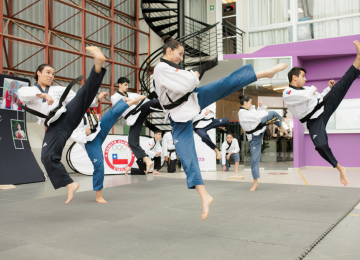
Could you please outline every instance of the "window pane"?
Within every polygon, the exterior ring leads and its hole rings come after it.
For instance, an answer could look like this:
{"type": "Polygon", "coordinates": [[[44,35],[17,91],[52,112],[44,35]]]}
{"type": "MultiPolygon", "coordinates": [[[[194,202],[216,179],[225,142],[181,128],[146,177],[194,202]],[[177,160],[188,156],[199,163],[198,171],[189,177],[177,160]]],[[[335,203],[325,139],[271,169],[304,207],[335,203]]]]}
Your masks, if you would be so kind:
{"type": "Polygon", "coordinates": [[[289,6],[290,0],[249,0],[249,11],[248,15],[249,17],[249,27],[252,28],[274,24],[282,23],[290,21],[290,10],[289,6]]]}
{"type": "Polygon", "coordinates": [[[290,27],[288,28],[280,29],[265,31],[249,33],[249,46],[251,47],[260,46],[264,46],[268,45],[285,43],[292,42],[293,37],[292,36],[292,28],[290,27]]]}
{"type": "Polygon", "coordinates": [[[360,34],[360,15],[359,17],[340,19],[309,24],[298,25],[298,33],[297,31],[299,41],[303,40],[318,39],[336,37],[349,35],[360,34]]]}
{"type": "Polygon", "coordinates": [[[300,0],[302,1],[298,1],[298,20],[300,21],[309,20],[313,20],[332,17],[360,13],[360,0],[304,0],[306,1],[300,0]]]}

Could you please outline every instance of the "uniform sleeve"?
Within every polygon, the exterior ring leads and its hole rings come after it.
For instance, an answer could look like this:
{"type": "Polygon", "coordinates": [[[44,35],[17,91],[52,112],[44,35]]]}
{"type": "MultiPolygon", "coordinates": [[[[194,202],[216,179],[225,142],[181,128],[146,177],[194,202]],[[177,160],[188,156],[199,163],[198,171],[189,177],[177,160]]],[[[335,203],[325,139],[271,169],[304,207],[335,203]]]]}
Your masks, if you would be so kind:
{"type": "Polygon", "coordinates": [[[23,87],[19,89],[17,93],[18,93],[19,99],[25,104],[29,102],[40,100],[38,99],[40,98],[35,95],[42,94],[42,93],[38,88],[34,87],[23,87]]]}
{"type": "Polygon", "coordinates": [[[187,93],[194,90],[199,83],[199,80],[193,71],[189,71],[178,69],[168,66],[164,66],[160,72],[159,74],[160,84],[162,84],[166,88],[176,93],[180,93],[185,95],[187,93]]]}
{"type": "Polygon", "coordinates": [[[212,104],[205,108],[205,111],[209,110],[213,113],[217,112],[216,111],[216,106],[214,102],[213,104],[212,104]]]}
{"type": "Polygon", "coordinates": [[[162,155],[164,156],[168,156],[167,146],[168,144],[167,145],[168,141],[168,136],[166,133],[163,138],[162,147],[162,155]]]}
{"type": "Polygon", "coordinates": [[[112,106],[116,106],[114,105],[120,100],[119,96],[121,96],[119,94],[115,94],[111,96],[111,100],[112,106]]]}
{"type": "Polygon", "coordinates": [[[244,112],[240,112],[239,110],[239,119],[241,125],[242,120],[244,122],[256,122],[260,119],[261,119],[266,115],[264,111],[265,110],[248,110],[244,112]]]}
{"type": "Polygon", "coordinates": [[[309,101],[315,93],[316,89],[314,86],[309,87],[311,88],[305,88],[305,90],[295,90],[290,92],[290,94],[286,94],[285,91],[287,90],[284,91],[283,96],[284,101],[286,105],[296,105],[309,101]]]}
{"type": "Polygon", "coordinates": [[[226,142],[227,144],[226,140],[222,145],[221,151],[222,159],[222,165],[226,165],[226,142]]]}
{"type": "Polygon", "coordinates": [[[146,146],[145,149],[144,148],[146,154],[152,159],[154,158],[155,154],[154,148],[153,150],[150,150],[150,148],[155,144],[153,143],[154,141],[155,140],[151,139],[146,146]]]}
{"type": "Polygon", "coordinates": [[[237,139],[235,137],[233,140],[235,144],[234,148],[235,146],[235,151],[234,149],[233,153],[238,153],[240,150],[239,143],[237,139]]]}
{"type": "Polygon", "coordinates": [[[323,97],[331,91],[331,89],[332,88],[328,87],[327,88],[326,87],[320,95],[322,97],[323,97]]]}
{"type": "Polygon", "coordinates": [[[71,136],[71,139],[76,142],[80,144],[85,144],[87,142],[85,128],[86,130],[86,126],[82,123],[84,122],[82,120],[78,127],[74,130],[71,136]]]}

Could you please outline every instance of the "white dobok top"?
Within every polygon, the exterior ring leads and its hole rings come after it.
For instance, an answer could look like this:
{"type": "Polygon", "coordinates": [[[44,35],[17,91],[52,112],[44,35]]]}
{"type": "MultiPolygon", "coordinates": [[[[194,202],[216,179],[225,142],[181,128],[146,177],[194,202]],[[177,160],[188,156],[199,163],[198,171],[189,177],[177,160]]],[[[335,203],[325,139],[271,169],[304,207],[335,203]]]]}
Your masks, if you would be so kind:
{"type": "MultiPolygon", "coordinates": [[[[169,151],[167,150],[175,150],[175,146],[173,142],[172,133],[170,132],[168,132],[164,134],[162,142],[162,146],[163,150],[162,154],[165,156],[169,156],[169,151]]],[[[173,152],[170,159],[172,160],[176,160],[177,158],[176,152],[173,152]]]]}
{"type": "Polygon", "coordinates": [[[203,128],[211,124],[212,120],[209,120],[215,118],[216,107],[216,103],[213,103],[205,108],[193,119],[193,123],[198,122],[195,128],[203,128]],[[210,111],[208,115],[206,116],[205,117],[205,112],[209,110],[210,111]]]}
{"type": "Polygon", "coordinates": [[[225,140],[222,145],[221,149],[222,159],[222,164],[225,165],[226,159],[226,154],[231,153],[238,153],[240,150],[239,144],[237,139],[235,138],[233,138],[231,143],[229,146],[229,143],[225,140]]]}
{"type": "MultiPolygon", "coordinates": [[[[50,86],[47,94],[51,96],[54,101],[53,105],[48,105],[47,102],[42,102],[43,99],[36,96],[36,95],[44,93],[38,87],[34,86],[27,87],[23,87],[18,90],[18,96],[22,103],[31,109],[35,110],[45,115],[49,115],[49,112],[56,108],[59,104],[59,101],[62,95],[66,88],[61,86],[50,86]]],[[[67,96],[60,109],[56,113],[48,122],[48,127],[53,122],[57,120],[61,115],[66,112],[66,106],[77,94],[73,91],[71,89],[67,96]]],[[[38,121],[36,122],[43,125],[46,119],[44,118],[37,117],[38,121]]],[[[91,106],[98,106],[97,98],[95,98],[91,106]]]]}
{"type": "MultiPolygon", "coordinates": [[[[316,88],[314,86],[308,87],[297,88],[297,87],[290,86],[284,90],[283,95],[283,99],[286,106],[290,111],[293,115],[299,119],[303,118],[311,112],[312,112],[315,107],[318,103],[323,101],[323,97],[330,92],[331,88],[327,87],[322,93],[316,92],[316,88]]],[[[322,107],[315,112],[311,118],[312,119],[319,117],[324,111],[324,107],[322,107]]],[[[303,123],[304,127],[306,128],[306,123],[303,123]]]]}
{"type": "MultiPolygon", "coordinates": [[[[171,62],[164,59],[162,59],[155,67],[154,71],[155,91],[158,96],[158,100],[162,106],[171,104],[169,98],[174,102],[188,93],[193,91],[198,86],[200,82],[197,76],[192,70],[188,71],[176,68],[177,64],[171,62]]],[[[187,100],[180,105],[170,110],[164,110],[165,114],[165,123],[170,115],[174,122],[186,122],[195,118],[200,113],[200,107],[198,103],[197,93],[191,93],[187,100]]]]}
{"type": "Polygon", "coordinates": [[[146,145],[142,147],[146,154],[152,159],[155,157],[156,157],[156,153],[161,152],[162,152],[162,148],[160,144],[160,141],[156,141],[156,143],[154,138],[151,138],[146,145]]]}
{"type": "MultiPolygon", "coordinates": [[[[268,115],[268,114],[267,110],[266,112],[267,106],[263,105],[256,110],[255,109],[253,105],[249,110],[242,108],[241,107],[238,114],[239,118],[239,122],[244,131],[248,132],[254,129],[258,126],[261,121],[262,118],[268,115]]],[[[253,133],[254,136],[258,136],[266,130],[266,126],[263,127],[263,128],[253,133]]],[[[252,139],[252,134],[247,134],[247,137],[250,142],[252,139]]]]}

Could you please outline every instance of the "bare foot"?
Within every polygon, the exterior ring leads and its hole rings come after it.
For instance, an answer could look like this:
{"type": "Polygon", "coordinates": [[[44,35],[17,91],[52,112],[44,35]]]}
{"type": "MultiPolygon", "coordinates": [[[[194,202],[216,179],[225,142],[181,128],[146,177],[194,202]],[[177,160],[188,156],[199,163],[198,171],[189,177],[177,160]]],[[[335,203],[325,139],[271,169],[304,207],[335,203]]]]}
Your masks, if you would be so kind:
{"type": "Polygon", "coordinates": [[[127,166],[125,171],[125,175],[128,175],[128,173],[131,169],[131,167],[127,166]]]}
{"type": "Polygon", "coordinates": [[[345,186],[348,186],[349,182],[348,184],[348,179],[346,173],[346,168],[341,166],[339,163],[338,166],[336,168],[339,170],[340,174],[340,179],[341,183],[345,186]]]}
{"type": "Polygon", "coordinates": [[[215,150],[216,155],[216,159],[221,159],[221,154],[217,148],[215,150]]]}
{"type": "Polygon", "coordinates": [[[101,72],[101,68],[106,59],[99,48],[95,46],[88,46],[90,47],[86,47],[86,50],[90,52],[94,58],[95,67],[95,71],[98,73],[101,72]]]}
{"type": "Polygon", "coordinates": [[[278,64],[269,70],[269,72],[267,76],[269,78],[273,78],[276,73],[281,71],[288,67],[288,65],[284,63],[280,63],[278,64]]]}
{"type": "Polygon", "coordinates": [[[98,198],[97,196],[96,201],[96,202],[101,203],[107,203],[107,201],[102,197],[98,198]]]}
{"type": "Polygon", "coordinates": [[[251,192],[255,191],[258,186],[257,182],[256,184],[255,182],[254,184],[250,190],[251,191],[253,191],[251,192]]]}
{"type": "Polygon", "coordinates": [[[145,161],[146,165],[146,169],[145,174],[147,174],[152,166],[153,166],[154,162],[149,159],[145,161]]]}
{"type": "Polygon", "coordinates": [[[71,201],[72,201],[73,198],[75,193],[79,187],[79,184],[74,182],[70,184],[69,183],[66,187],[68,188],[68,198],[65,203],[67,204],[71,201]]]}
{"type": "Polygon", "coordinates": [[[142,100],[146,98],[146,96],[142,95],[136,98],[137,99],[131,100],[126,102],[129,106],[136,105],[142,100]]]}
{"type": "Polygon", "coordinates": [[[153,174],[162,175],[162,173],[161,173],[156,170],[155,171],[154,169],[153,174]]]}
{"type": "Polygon", "coordinates": [[[235,173],[238,173],[240,171],[236,170],[235,169],[235,173]]]}
{"type": "Polygon", "coordinates": [[[209,213],[209,208],[213,201],[213,196],[212,198],[209,194],[204,200],[202,204],[203,209],[202,216],[202,220],[204,220],[208,217],[209,213]]]}
{"type": "Polygon", "coordinates": [[[355,42],[354,40],[354,44],[356,48],[357,54],[357,56],[353,64],[356,69],[359,69],[360,65],[360,42],[356,40],[355,42]]]}
{"type": "Polygon", "coordinates": [[[218,127],[221,129],[225,131],[225,127],[218,127]]]}
{"type": "Polygon", "coordinates": [[[280,132],[285,133],[283,134],[287,137],[289,137],[288,131],[287,131],[282,125],[279,129],[280,132]]]}

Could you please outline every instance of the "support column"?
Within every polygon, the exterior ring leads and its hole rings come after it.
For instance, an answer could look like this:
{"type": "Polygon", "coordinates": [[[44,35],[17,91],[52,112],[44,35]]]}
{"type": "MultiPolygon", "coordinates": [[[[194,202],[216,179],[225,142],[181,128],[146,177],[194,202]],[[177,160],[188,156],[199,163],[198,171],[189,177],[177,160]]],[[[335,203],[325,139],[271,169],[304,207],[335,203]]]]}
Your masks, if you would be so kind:
{"type": "MultiPolygon", "coordinates": [[[[184,36],[185,34],[185,0],[178,0],[178,38],[180,38],[184,36]]],[[[184,69],[185,65],[184,67],[185,61],[185,56],[184,59],[180,64],[180,66],[184,69]]],[[[183,42],[179,42],[182,43],[183,45],[183,42]]]]}
{"type": "Polygon", "coordinates": [[[45,63],[48,64],[49,64],[49,37],[48,39],[49,33],[49,0],[45,0],[45,41],[44,41],[46,45],[45,50],[45,63]]]}
{"type": "MultiPolygon", "coordinates": [[[[140,67],[139,60],[139,31],[140,30],[136,30],[135,35],[135,64],[137,68],[135,71],[135,84],[136,92],[139,93],[139,65],[140,67]]],[[[139,0],[135,0],[135,27],[138,29],[139,29],[139,0]]]]}

